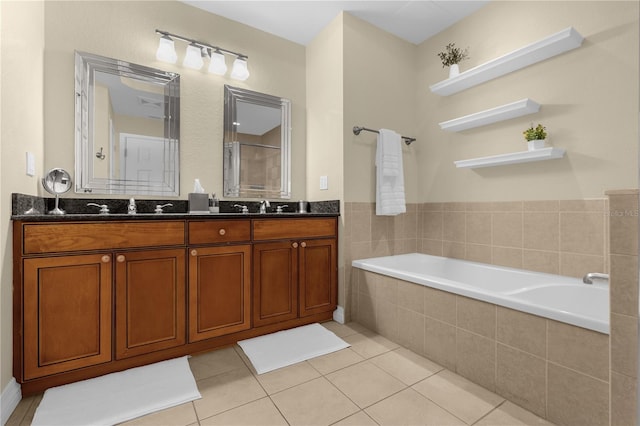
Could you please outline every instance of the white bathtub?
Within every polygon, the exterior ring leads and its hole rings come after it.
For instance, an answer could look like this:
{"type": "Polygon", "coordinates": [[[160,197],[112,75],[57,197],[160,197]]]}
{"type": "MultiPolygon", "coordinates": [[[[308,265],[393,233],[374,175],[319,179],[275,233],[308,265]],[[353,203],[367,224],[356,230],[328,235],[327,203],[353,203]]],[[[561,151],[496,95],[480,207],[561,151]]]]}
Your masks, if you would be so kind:
{"type": "Polygon", "coordinates": [[[510,308],[608,334],[609,330],[609,285],[595,280],[593,285],[584,284],[581,279],[517,269],[423,254],[413,253],[401,255],[358,260],[352,261],[352,266],[369,271],[510,308]]]}

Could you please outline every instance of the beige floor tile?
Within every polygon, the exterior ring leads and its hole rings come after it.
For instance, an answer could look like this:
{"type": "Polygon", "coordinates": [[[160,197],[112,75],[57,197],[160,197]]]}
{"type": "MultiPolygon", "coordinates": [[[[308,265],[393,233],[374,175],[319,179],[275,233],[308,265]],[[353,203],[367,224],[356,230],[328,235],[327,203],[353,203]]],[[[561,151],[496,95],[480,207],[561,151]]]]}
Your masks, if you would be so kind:
{"type": "Polygon", "coordinates": [[[406,385],[374,365],[368,362],[364,362],[343,369],[330,374],[326,376],[332,383],[360,407],[365,408],[405,388],[406,385]]]}
{"type": "Polygon", "coordinates": [[[158,426],[156,425],[171,426],[186,426],[198,422],[193,403],[189,402],[190,403],[183,404],[131,420],[121,424],[128,426],[141,425],[158,426]]]}
{"type": "Polygon", "coordinates": [[[193,401],[199,418],[206,418],[220,413],[266,396],[266,394],[256,379],[248,369],[238,369],[198,381],[198,388],[203,398],[193,401]]]}
{"type": "Polygon", "coordinates": [[[534,426],[541,425],[548,426],[553,424],[547,421],[516,405],[506,400],[506,402],[500,406],[476,423],[473,426],[534,426]]]}
{"type": "Polygon", "coordinates": [[[330,373],[357,363],[362,361],[365,359],[349,348],[348,348],[308,360],[309,365],[310,364],[323,375],[330,373]]]}
{"type": "Polygon", "coordinates": [[[395,349],[399,347],[399,345],[377,334],[369,332],[364,332],[351,335],[344,338],[347,343],[351,344],[351,349],[364,358],[370,358],[395,349]]]}
{"type": "Polygon", "coordinates": [[[233,347],[228,347],[193,356],[189,360],[190,367],[195,379],[199,380],[217,375],[232,370],[245,367],[244,363],[233,347]]]}
{"type": "Polygon", "coordinates": [[[273,403],[269,398],[263,398],[211,417],[199,421],[201,426],[212,426],[217,425],[224,426],[228,425],[238,426],[242,425],[253,426],[287,425],[287,423],[273,403]]]}
{"type": "Polygon", "coordinates": [[[341,324],[337,322],[333,321],[330,321],[320,324],[338,336],[342,338],[357,333],[367,332],[370,331],[363,326],[357,323],[352,322],[345,324],[341,324]]]}
{"type": "Polygon", "coordinates": [[[399,348],[373,358],[369,361],[371,362],[407,385],[412,385],[444,369],[443,367],[405,348],[399,348]]]}
{"type": "Polygon", "coordinates": [[[258,375],[256,377],[268,394],[273,394],[291,387],[311,380],[320,376],[320,373],[307,362],[302,362],[258,375]]]}
{"type": "Polygon", "coordinates": [[[423,396],[411,388],[408,388],[366,409],[365,412],[375,420],[379,425],[432,425],[436,426],[455,425],[465,425],[465,423],[423,396]]]}
{"type": "Polygon", "coordinates": [[[270,397],[290,425],[328,425],[345,418],[359,411],[358,407],[345,396],[324,377],[321,377],[270,396],[270,397]]]}
{"type": "Polygon", "coordinates": [[[505,400],[503,398],[447,370],[443,371],[420,382],[413,386],[414,389],[448,411],[469,424],[471,424],[484,416],[505,400]]]}
{"type": "Polygon", "coordinates": [[[370,417],[363,411],[360,411],[334,424],[333,426],[377,426],[378,424],[370,417]]]}

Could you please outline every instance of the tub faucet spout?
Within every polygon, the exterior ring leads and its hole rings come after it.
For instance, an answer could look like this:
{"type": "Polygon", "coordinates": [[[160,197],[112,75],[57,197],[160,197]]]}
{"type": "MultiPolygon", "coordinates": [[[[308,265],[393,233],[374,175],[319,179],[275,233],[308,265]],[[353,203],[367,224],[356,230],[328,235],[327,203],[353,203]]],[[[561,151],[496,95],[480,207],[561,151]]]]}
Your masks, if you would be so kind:
{"type": "Polygon", "coordinates": [[[609,280],[609,274],[600,273],[594,272],[590,272],[592,273],[587,273],[583,278],[583,282],[586,284],[593,284],[593,279],[596,279],[609,280]]]}

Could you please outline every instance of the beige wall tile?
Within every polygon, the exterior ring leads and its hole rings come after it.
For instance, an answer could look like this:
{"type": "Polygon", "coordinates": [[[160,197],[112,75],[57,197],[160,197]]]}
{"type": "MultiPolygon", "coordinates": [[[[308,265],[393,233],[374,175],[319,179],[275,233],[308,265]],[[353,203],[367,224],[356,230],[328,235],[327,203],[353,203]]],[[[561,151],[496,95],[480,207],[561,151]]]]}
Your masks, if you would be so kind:
{"type": "Polygon", "coordinates": [[[443,211],[443,203],[424,203],[420,205],[420,210],[425,211],[443,211]]]}
{"type": "Polygon", "coordinates": [[[452,258],[463,259],[465,258],[466,251],[464,243],[460,243],[447,241],[443,241],[442,248],[443,252],[443,256],[452,258]]]}
{"type": "Polygon", "coordinates": [[[372,257],[371,252],[371,244],[369,240],[365,242],[351,242],[351,250],[350,254],[352,260],[364,259],[372,257]]]}
{"type": "Polygon", "coordinates": [[[456,339],[456,372],[466,378],[482,386],[491,391],[495,391],[496,365],[496,341],[491,339],[468,332],[458,327],[456,339]]]}
{"type": "Polygon", "coordinates": [[[487,245],[491,244],[492,233],[491,229],[491,213],[487,212],[468,212],[466,215],[466,243],[484,244],[487,245]]]}
{"type": "Polygon", "coordinates": [[[443,213],[443,240],[455,242],[465,242],[465,218],[466,214],[464,212],[452,211],[447,211],[443,213]]]}
{"type": "Polygon", "coordinates": [[[563,275],[581,278],[588,272],[606,272],[605,265],[605,260],[604,256],[585,255],[570,253],[564,253],[560,252],[560,274],[563,275]]]}
{"type": "Polygon", "coordinates": [[[353,242],[366,242],[371,241],[371,213],[367,211],[355,210],[352,213],[351,237],[353,242]]]}
{"type": "Polygon", "coordinates": [[[552,251],[559,251],[559,245],[560,225],[559,214],[554,212],[525,212],[523,216],[523,248],[552,251]]]}
{"type": "Polygon", "coordinates": [[[437,240],[423,239],[420,241],[420,245],[419,249],[421,253],[423,253],[438,256],[443,256],[443,240],[437,240]]]}
{"type": "Polygon", "coordinates": [[[492,202],[492,210],[499,212],[521,212],[523,209],[523,201],[506,201],[504,202],[492,202]]]}
{"type": "Polygon", "coordinates": [[[368,295],[363,293],[358,293],[357,297],[358,301],[357,304],[357,308],[355,314],[356,321],[362,325],[373,331],[377,331],[376,318],[376,314],[375,299],[368,295]]]}
{"type": "Polygon", "coordinates": [[[494,246],[492,249],[492,264],[497,265],[518,268],[522,268],[523,262],[523,250],[518,248],[498,247],[494,246]]]}
{"type": "Polygon", "coordinates": [[[416,210],[410,211],[408,206],[406,214],[396,216],[397,219],[400,218],[401,225],[401,229],[400,238],[416,238],[417,226],[418,215],[416,210]]]}
{"type": "Polygon", "coordinates": [[[560,210],[563,211],[584,212],[585,211],[599,212],[604,211],[605,207],[605,198],[601,199],[595,199],[573,200],[560,200],[560,210]]]}
{"type": "Polygon", "coordinates": [[[637,256],[618,255],[610,254],[610,292],[611,312],[619,313],[632,316],[638,316],[638,260],[637,256]]]}
{"type": "Polygon", "coordinates": [[[377,299],[388,303],[397,304],[398,284],[399,280],[395,278],[383,275],[379,275],[378,283],[379,287],[376,291],[375,296],[377,299]]]}
{"type": "Polygon", "coordinates": [[[443,237],[443,213],[440,211],[428,211],[422,213],[422,237],[428,239],[441,240],[443,237]]]}
{"type": "Polygon", "coordinates": [[[450,212],[454,211],[463,212],[466,210],[466,203],[464,202],[446,202],[442,204],[442,210],[446,212],[450,212]]]}
{"type": "Polygon", "coordinates": [[[456,310],[456,295],[450,293],[427,287],[424,287],[424,293],[425,315],[438,320],[454,325],[456,324],[457,319],[456,310]]]}
{"type": "Polygon", "coordinates": [[[547,419],[559,425],[570,425],[581,426],[592,425],[596,426],[607,425],[609,421],[609,386],[606,382],[584,375],[549,362],[547,366],[548,370],[547,419]]]}
{"type": "Polygon", "coordinates": [[[546,363],[543,359],[498,343],[497,353],[496,392],[500,395],[542,417],[546,417],[546,363]]]}
{"type": "Polygon", "coordinates": [[[390,303],[385,300],[378,297],[376,301],[375,313],[376,321],[376,331],[381,335],[390,340],[398,340],[398,309],[396,303],[390,303]]]}
{"type": "Polygon", "coordinates": [[[491,202],[467,202],[466,205],[466,211],[469,212],[488,212],[492,211],[493,207],[493,203],[491,202]]]}
{"type": "Polygon", "coordinates": [[[523,245],[523,214],[520,212],[494,212],[492,215],[492,227],[493,231],[492,240],[494,246],[513,247],[521,248],[523,245]]]}
{"type": "Polygon", "coordinates": [[[456,365],[456,327],[430,318],[425,318],[425,355],[433,361],[451,370],[455,371],[456,365]]]}
{"type": "Polygon", "coordinates": [[[611,374],[611,426],[618,426],[637,425],[637,380],[624,375],[613,372],[611,374]]]}
{"type": "Polygon", "coordinates": [[[610,196],[609,218],[611,231],[610,236],[611,252],[618,254],[638,255],[638,195],[610,196]]]}
{"type": "Polygon", "coordinates": [[[370,240],[374,242],[385,241],[393,239],[393,229],[392,225],[393,217],[387,216],[379,216],[372,214],[370,218],[370,240]]]}
{"type": "Polygon", "coordinates": [[[560,274],[560,256],[559,252],[531,250],[524,249],[523,252],[523,269],[546,273],[556,274],[560,274]]]}
{"type": "Polygon", "coordinates": [[[613,313],[611,315],[611,370],[624,374],[631,377],[637,377],[637,368],[638,350],[637,346],[638,338],[638,323],[637,318],[613,313]]]}
{"type": "Polygon", "coordinates": [[[546,319],[533,315],[498,306],[497,309],[497,341],[543,358],[546,358],[546,347],[547,343],[546,332],[547,328],[546,319]]]}
{"type": "Polygon", "coordinates": [[[359,291],[363,294],[368,295],[375,299],[376,293],[381,287],[383,276],[379,274],[367,271],[361,270],[362,274],[360,275],[358,287],[359,291]]]}
{"type": "Polygon", "coordinates": [[[377,257],[390,256],[392,253],[392,242],[388,240],[382,240],[378,241],[371,241],[371,257],[377,257]]]}
{"type": "Polygon", "coordinates": [[[542,211],[551,212],[558,212],[560,204],[559,200],[536,200],[532,201],[523,201],[523,210],[526,212],[544,212],[542,211]]]}
{"type": "Polygon", "coordinates": [[[595,255],[604,255],[604,231],[605,217],[602,212],[560,212],[560,250],[566,252],[595,255]]]}
{"type": "Polygon", "coordinates": [[[398,280],[397,297],[397,302],[398,306],[424,315],[425,286],[404,281],[398,280]]]}
{"type": "Polygon", "coordinates": [[[558,364],[598,378],[604,381],[609,381],[609,336],[604,334],[548,319],[548,350],[547,359],[558,364]]]}
{"type": "Polygon", "coordinates": [[[425,316],[416,312],[398,307],[398,335],[397,342],[401,345],[408,348],[414,352],[421,355],[425,354],[424,346],[425,342],[425,316]]]}
{"type": "Polygon", "coordinates": [[[492,304],[484,302],[461,296],[456,296],[457,305],[456,309],[457,313],[457,326],[489,338],[495,339],[496,323],[496,306],[492,304]]]}
{"type": "Polygon", "coordinates": [[[468,244],[466,246],[466,252],[465,259],[471,261],[492,264],[492,249],[490,245],[468,244]]]}

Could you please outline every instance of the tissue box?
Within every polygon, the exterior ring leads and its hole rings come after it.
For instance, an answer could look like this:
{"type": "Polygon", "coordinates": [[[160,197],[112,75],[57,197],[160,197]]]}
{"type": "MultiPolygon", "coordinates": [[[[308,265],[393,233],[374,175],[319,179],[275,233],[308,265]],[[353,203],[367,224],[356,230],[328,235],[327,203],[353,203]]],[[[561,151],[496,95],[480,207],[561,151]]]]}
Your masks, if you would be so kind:
{"type": "Polygon", "coordinates": [[[208,193],[188,193],[188,201],[189,213],[195,213],[200,214],[209,213],[208,200],[208,193]]]}

